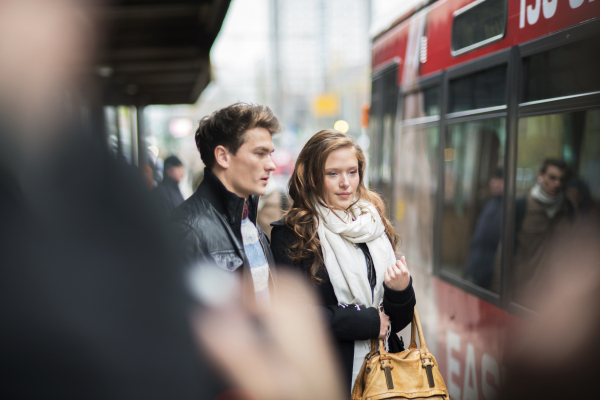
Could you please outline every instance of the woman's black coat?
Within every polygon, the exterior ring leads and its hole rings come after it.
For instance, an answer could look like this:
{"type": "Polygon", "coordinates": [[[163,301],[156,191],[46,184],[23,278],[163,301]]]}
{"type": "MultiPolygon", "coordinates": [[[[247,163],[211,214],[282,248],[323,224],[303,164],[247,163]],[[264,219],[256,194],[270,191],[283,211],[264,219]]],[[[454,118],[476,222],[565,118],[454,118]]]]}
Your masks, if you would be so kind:
{"type": "MultiPolygon", "coordinates": [[[[361,307],[340,305],[335,294],[326,270],[322,268],[317,275],[323,280],[320,284],[315,284],[320,294],[324,316],[336,341],[343,369],[343,377],[348,389],[351,385],[354,351],[354,340],[378,339],[380,328],[380,318],[377,309],[373,307],[361,307]]],[[[383,305],[385,312],[390,318],[393,333],[397,333],[409,324],[412,320],[416,302],[411,280],[407,288],[401,291],[391,290],[384,285],[383,305]]],[[[292,231],[281,220],[272,223],[273,229],[271,233],[271,248],[276,264],[282,267],[289,266],[300,271],[310,278],[309,270],[313,259],[306,259],[298,264],[293,264],[287,251],[296,240],[292,231]]],[[[403,345],[396,334],[390,336],[390,352],[398,352],[403,350],[403,345]]]]}

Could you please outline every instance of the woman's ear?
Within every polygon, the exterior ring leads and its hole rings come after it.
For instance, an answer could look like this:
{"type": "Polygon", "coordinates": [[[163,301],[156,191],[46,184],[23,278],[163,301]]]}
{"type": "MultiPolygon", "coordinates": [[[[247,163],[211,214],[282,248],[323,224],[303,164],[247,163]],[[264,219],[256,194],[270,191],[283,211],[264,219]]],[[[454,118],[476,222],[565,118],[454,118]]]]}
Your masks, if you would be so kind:
{"type": "Polygon", "coordinates": [[[228,169],[229,165],[230,156],[230,152],[223,146],[219,145],[215,148],[214,152],[215,160],[218,165],[223,169],[228,169]]]}

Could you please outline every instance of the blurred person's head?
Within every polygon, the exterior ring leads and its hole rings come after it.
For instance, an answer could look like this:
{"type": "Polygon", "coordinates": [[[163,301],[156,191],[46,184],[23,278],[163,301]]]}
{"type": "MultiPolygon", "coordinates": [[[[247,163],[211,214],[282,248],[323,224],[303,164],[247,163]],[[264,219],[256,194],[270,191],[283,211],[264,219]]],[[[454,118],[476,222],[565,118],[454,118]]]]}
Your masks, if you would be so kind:
{"type": "Polygon", "coordinates": [[[185,167],[179,158],[173,155],[171,155],[165,159],[163,166],[165,175],[170,179],[178,183],[182,180],[186,172],[185,167]]]}
{"type": "Polygon", "coordinates": [[[0,112],[9,116],[29,134],[36,137],[22,136],[18,138],[26,148],[38,147],[44,149],[55,142],[50,138],[61,131],[52,128],[67,112],[68,97],[77,91],[79,80],[86,71],[94,46],[94,31],[93,22],[88,12],[89,2],[78,0],[2,0],[0,4],[0,82],[0,112]]]}
{"type": "Polygon", "coordinates": [[[492,196],[502,196],[504,192],[504,174],[502,168],[498,168],[494,173],[491,178],[489,182],[490,194],[492,196]]]}
{"type": "Polygon", "coordinates": [[[570,179],[566,186],[565,191],[566,197],[575,208],[576,209],[582,209],[588,208],[593,205],[593,201],[589,187],[586,182],[577,177],[573,177],[575,178],[570,179]]]}
{"type": "Polygon", "coordinates": [[[537,175],[537,180],[544,192],[550,196],[556,196],[561,193],[567,179],[568,167],[565,161],[558,159],[545,159],[542,164],[537,175]]]}
{"type": "Polygon", "coordinates": [[[243,198],[253,195],[264,195],[270,174],[276,168],[271,158],[271,154],[274,150],[272,136],[282,130],[282,126],[269,108],[264,106],[241,103],[237,103],[217,111],[201,120],[195,135],[196,144],[204,163],[221,181],[228,190],[243,198]]]}
{"type": "Polygon", "coordinates": [[[293,204],[286,217],[286,224],[294,229],[299,242],[298,249],[292,249],[297,258],[304,256],[306,252],[315,257],[314,272],[311,268],[311,273],[315,276],[321,256],[319,252],[320,246],[319,242],[314,240],[317,228],[314,223],[314,219],[318,214],[315,202],[329,208],[346,210],[358,201],[362,199],[373,204],[378,211],[385,226],[386,233],[395,248],[399,238],[389,222],[385,217],[385,207],[380,195],[366,188],[364,184],[364,175],[366,164],[364,153],[360,147],[350,136],[333,129],[327,129],[319,132],[310,138],[301,151],[296,161],[295,168],[289,181],[289,193],[293,204]]]}

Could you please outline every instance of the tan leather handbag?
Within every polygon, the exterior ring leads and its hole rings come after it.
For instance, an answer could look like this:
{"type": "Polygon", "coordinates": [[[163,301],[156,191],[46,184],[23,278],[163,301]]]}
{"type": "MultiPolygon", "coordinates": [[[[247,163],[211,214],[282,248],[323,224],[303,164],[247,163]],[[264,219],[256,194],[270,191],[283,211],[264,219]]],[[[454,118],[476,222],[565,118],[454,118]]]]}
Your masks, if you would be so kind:
{"type": "Polygon", "coordinates": [[[352,392],[351,400],[409,399],[441,399],[448,400],[449,396],[445,383],[439,371],[437,362],[433,356],[427,349],[419,318],[415,307],[411,330],[411,342],[408,349],[399,353],[389,353],[385,351],[382,340],[373,340],[371,351],[366,356],[360,372],[356,379],[352,392]],[[416,347],[416,330],[418,332],[420,349],[416,347]]]}

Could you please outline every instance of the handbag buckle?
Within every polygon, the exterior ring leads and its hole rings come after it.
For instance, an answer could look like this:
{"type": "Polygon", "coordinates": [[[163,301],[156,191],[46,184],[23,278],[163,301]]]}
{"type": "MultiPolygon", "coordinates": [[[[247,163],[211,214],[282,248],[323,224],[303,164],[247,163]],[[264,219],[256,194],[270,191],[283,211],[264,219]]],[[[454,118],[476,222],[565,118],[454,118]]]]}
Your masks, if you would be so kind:
{"type": "Polygon", "coordinates": [[[381,368],[384,372],[386,378],[386,382],[388,390],[394,389],[393,378],[392,380],[391,369],[393,369],[394,368],[391,362],[391,357],[388,356],[387,358],[380,361],[381,367],[381,368]],[[387,364],[386,366],[386,362],[387,360],[387,364]]]}
{"type": "Polygon", "coordinates": [[[431,388],[435,387],[435,383],[433,377],[432,369],[434,365],[433,360],[429,358],[425,358],[421,360],[422,362],[422,367],[426,369],[426,371],[429,387],[431,388]]]}

